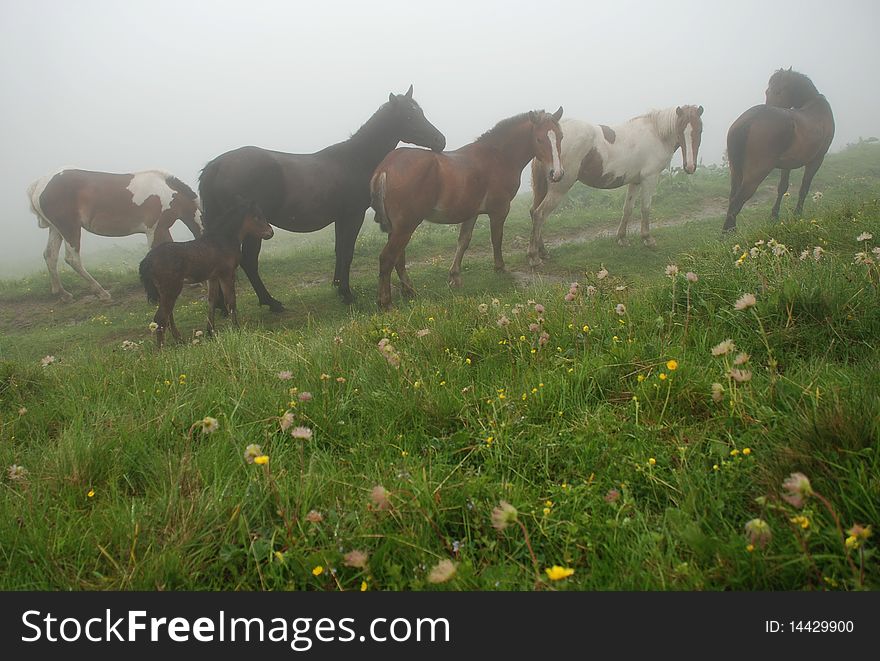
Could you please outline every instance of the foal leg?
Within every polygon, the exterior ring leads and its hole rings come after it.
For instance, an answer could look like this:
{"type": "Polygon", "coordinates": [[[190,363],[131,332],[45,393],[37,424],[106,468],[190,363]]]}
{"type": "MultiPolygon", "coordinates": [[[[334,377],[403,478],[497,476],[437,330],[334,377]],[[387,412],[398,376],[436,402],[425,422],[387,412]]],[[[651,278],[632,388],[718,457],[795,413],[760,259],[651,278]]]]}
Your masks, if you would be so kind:
{"type": "Polygon", "coordinates": [[[789,186],[790,170],[786,169],[782,169],[777,192],[777,197],[774,205],[771,211],[771,218],[774,220],[778,220],[781,201],[784,195],[788,190],[789,186]]]}
{"type": "Polygon", "coordinates": [[[461,224],[459,237],[456,251],[452,265],[448,277],[448,284],[453,287],[461,287],[461,264],[464,253],[467,249],[471,240],[477,216],[465,221],[461,224]]]}
{"type": "Polygon", "coordinates": [[[224,274],[219,277],[219,285],[226,302],[227,307],[232,317],[233,325],[238,329],[239,323],[237,315],[236,296],[234,283],[235,277],[235,271],[230,274],[224,274]]]}
{"type": "Polygon", "coordinates": [[[154,316],[154,321],[157,325],[156,334],[157,347],[161,349],[164,343],[164,339],[166,328],[172,326],[172,333],[175,334],[172,318],[174,306],[182,288],[182,283],[178,283],[165,290],[160,291],[159,304],[157,311],[154,316]]]}
{"type": "Polygon", "coordinates": [[[494,268],[496,272],[505,272],[505,266],[502,255],[503,229],[504,223],[509,212],[509,203],[503,208],[489,214],[490,218],[490,231],[494,257],[494,268]]]}
{"type": "Polygon", "coordinates": [[[801,215],[805,199],[811,185],[812,180],[824,160],[824,153],[823,155],[805,166],[804,174],[800,188],[797,206],[795,212],[799,216],[801,215]]]}
{"type": "Polygon", "coordinates": [[[380,254],[379,263],[379,278],[378,305],[381,310],[388,310],[391,306],[391,287],[390,280],[391,272],[395,267],[411,237],[413,232],[420,222],[416,222],[410,227],[396,227],[392,220],[392,228],[385,246],[380,254]]]}
{"type": "Polygon", "coordinates": [[[63,238],[60,232],[51,225],[49,228],[49,238],[43,254],[45,260],[50,274],[52,294],[59,295],[63,301],[69,301],[73,298],[71,294],[64,289],[58,273],[57,266],[60,250],[63,238]]]}
{"type": "Polygon", "coordinates": [[[79,275],[89,283],[97,295],[99,299],[106,301],[111,299],[110,293],[106,290],[87,272],[82,263],[80,255],[80,239],[81,235],[79,229],[71,236],[65,240],[65,260],[69,266],[75,270],[79,275]]]}
{"type": "Polygon", "coordinates": [[[628,244],[626,237],[628,224],[631,218],[634,206],[636,193],[638,191],[640,184],[628,184],[622,219],[617,232],[617,242],[619,246],[627,246],[628,244]]]}
{"type": "Polygon", "coordinates": [[[175,323],[173,315],[173,310],[168,318],[168,324],[173,336],[178,342],[182,341],[182,337],[175,323]]]}
{"type": "Polygon", "coordinates": [[[641,237],[645,246],[650,247],[656,246],[656,241],[650,235],[649,222],[652,200],[653,195],[659,182],[659,174],[645,179],[641,185],[641,237]]]}
{"type": "Polygon", "coordinates": [[[546,195],[536,204],[529,210],[532,222],[532,228],[528,251],[528,259],[530,267],[536,267],[541,265],[543,259],[547,258],[548,254],[544,244],[542,233],[544,224],[547,218],[555,209],[567,193],[573,183],[569,183],[564,180],[556,184],[549,184],[546,195]]]}
{"type": "Polygon", "coordinates": [[[222,301],[220,301],[220,290],[218,278],[210,278],[208,281],[208,300],[209,304],[208,317],[208,322],[206,330],[206,334],[209,338],[213,335],[215,324],[215,315],[216,309],[222,305],[222,301]]]}
{"type": "Polygon", "coordinates": [[[265,286],[258,272],[258,260],[263,239],[251,237],[246,237],[242,243],[241,256],[241,265],[253,287],[258,297],[259,305],[267,305],[272,312],[282,312],[284,308],[283,304],[271,296],[265,286]]]}

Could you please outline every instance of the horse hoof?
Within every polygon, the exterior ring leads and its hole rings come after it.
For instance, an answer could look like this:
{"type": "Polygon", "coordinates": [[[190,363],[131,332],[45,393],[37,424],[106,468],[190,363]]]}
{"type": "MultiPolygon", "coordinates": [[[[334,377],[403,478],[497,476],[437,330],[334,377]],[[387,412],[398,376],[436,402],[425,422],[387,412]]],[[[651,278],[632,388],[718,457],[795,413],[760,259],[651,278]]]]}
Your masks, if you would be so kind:
{"type": "Polygon", "coordinates": [[[656,242],[654,238],[652,237],[646,237],[648,238],[643,238],[643,245],[649,248],[653,248],[656,247],[656,242]]]}
{"type": "Polygon", "coordinates": [[[537,259],[529,259],[529,265],[532,270],[540,268],[543,264],[543,260],[539,258],[535,258],[537,259]]]}
{"type": "Polygon", "coordinates": [[[505,273],[506,271],[506,266],[503,264],[499,265],[496,265],[494,268],[495,273],[505,273]]]}
{"type": "Polygon", "coordinates": [[[629,247],[630,244],[629,241],[624,238],[618,238],[616,242],[618,246],[623,247],[629,247]]]}
{"type": "Polygon", "coordinates": [[[72,302],[74,299],[73,295],[65,290],[65,291],[60,292],[59,296],[61,301],[67,303],[72,302]]]}
{"type": "Polygon", "coordinates": [[[98,294],[99,301],[100,300],[106,302],[111,300],[111,295],[108,291],[104,290],[102,292],[98,294]]]}
{"type": "Polygon", "coordinates": [[[285,309],[282,303],[274,299],[265,303],[269,308],[271,312],[276,313],[281,313],[285,311],[285,309]]]}
{"type": "Polygon", "coordinates": [[[460,276],[450,276],[448,280],[448,286],[455,288],[461,288],[462,284],[462,280],[460,276]]]}

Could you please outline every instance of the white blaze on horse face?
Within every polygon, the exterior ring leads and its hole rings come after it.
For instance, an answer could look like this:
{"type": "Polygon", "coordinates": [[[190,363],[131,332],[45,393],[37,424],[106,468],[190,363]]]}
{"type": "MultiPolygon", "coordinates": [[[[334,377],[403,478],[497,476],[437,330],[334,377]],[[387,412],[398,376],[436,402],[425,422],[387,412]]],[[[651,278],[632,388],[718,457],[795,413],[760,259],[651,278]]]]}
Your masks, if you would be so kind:
{"type": "Polygon", "coordinates": [[[164,211],[170,208],[172,198],[175,192],[165,181],[167,175],[152,171],[135,173],[127,188],[132,194],[132,203],[137,206],[143,204],[145,200],[154,195],[159,198],[162,206],[160,210],[164,211]]]}
{"type": "Polygon", "coordinates": [[[692,126],[689,122],[684,130],[684,143],[683,148],[684,152],[685,168],[687,172],[692,173],[695,169],[695,156],[693,152],[693,145],[692,126]]]}
{"type": "Polygon", "coordinates": [[[548,131],[548,139],[550,143],[552,156],[552,173],[554,182],[561,179],[562,171],[559,154],[557,147],[557,142],[555,133],[552,129],[548,131]]]}

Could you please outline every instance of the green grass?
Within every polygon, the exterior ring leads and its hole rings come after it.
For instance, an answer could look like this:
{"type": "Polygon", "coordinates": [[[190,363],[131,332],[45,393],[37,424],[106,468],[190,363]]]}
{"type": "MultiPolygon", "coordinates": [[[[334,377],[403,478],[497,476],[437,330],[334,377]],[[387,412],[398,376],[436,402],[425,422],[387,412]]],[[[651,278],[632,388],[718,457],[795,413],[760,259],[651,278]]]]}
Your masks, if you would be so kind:
{"type": "Polygon", "coordinates": [[[239,281],[241,330],[226,327],[211,342],[193,335],[204,323],[203,291],[187,289],[176,317],[189,342],[156,353],[146,327],[152,315],[129,265],[95,269],[96,278],[112,290],[116,301],[100,307],[74,279],[64,276],[79,300],[66,306],[51,300],[45,274],[0,284],[0,466],[25,466],[26,478],[0,480],[0,589],[362,589],[592,589],[876,589],[880,584],[875,536],[848,552],[843,539],[849,526],[880,524],[880,272],[877,265],[853,264],[857,235],[868,230],[880,244],[880,148],[862,144],[829,158],[813,187],[825,196],[805,209],[805,218],[769,224],[767,190],[742,216],[739,235],[719,240],[720,214],[707,213],[725,194],[725,172],[702,170],[692,178],[665,178],[655,205],[657,249],[619,247],[597,231],[616,228],[621,193],[580,190],[547,224],[553,255],[536,279],[526,277],[527,199],[518,198],[506,230],[507,274],[492,272],[486,222],[481,222],[465,261],[464,288],[454,293],[444,283],[457,232],[427,224],[418,230],[408,254],[420,296],[387,314],[375,314],[375,261],[383,239],[369,220],[358,242],[353,282],[360,299],[351,310],[336,302],[329,283],[333,251],[327,233],[303,246],[300,240],[281,240],[262,265],[269,288],[290,310],[279,317],[259,308],[245,280],[239,281]],[[750,380],[737,385],[726,375],[733,355],[713,357],[710,349],[726,338],[749,355],[750,380]],[[808,475],[816,492],[800,511],[781,499],[783,480],[795,470],[808,475]],[[767,546],[748,551],[744,525],[757,516],[767,521],[774,536],[767,546]],[[492,527],[492,511],[503,499],[517,508],[519,521],[501,532],[492,527]],[[304,443],[279,430],[279,417],[288,411],[315,436],[304,443]],[[439,586],[427,582],[430,568],[447,557],[458,564],[455,578],[439,586]],[[775,237],[789,252],[777,258],[768,248],[736,265],[742,250],[775,237]],[[270,458],[266,467],[244,462],[245,447],[256,442],[270,458]],[[347,567],[342,556],[353,548],[369,552],[367,567],[347,567]],[[574,569],[572,576],[554,583],[543,571],[554,564],[574,569]],[[757,296],[755,308],[737,312],[733,303],[746,291],[757,296]],[[377,344],[388,337],[401,366],[391,365],[377,344]],[[387,509],[370,499],[377,484],[390,492],[387,509]],[[198,423],[207,415],[219,420],[218,431],[205,435],[198,423]],[[797,257],[817,245],[827,251],[820,262],[797,257]],[[581,283],[576,301],[563,301],[570,281],[581,283]],[[713,382],[725,388],[720,403],[711,398],[713,382]],[[681,271],[675,279],[663,275],[671,262],[681,271]],[[688,290],[686,270],[700,277],[688,290]],[[45,354],[57,360],[41,368],[45,354]]]}

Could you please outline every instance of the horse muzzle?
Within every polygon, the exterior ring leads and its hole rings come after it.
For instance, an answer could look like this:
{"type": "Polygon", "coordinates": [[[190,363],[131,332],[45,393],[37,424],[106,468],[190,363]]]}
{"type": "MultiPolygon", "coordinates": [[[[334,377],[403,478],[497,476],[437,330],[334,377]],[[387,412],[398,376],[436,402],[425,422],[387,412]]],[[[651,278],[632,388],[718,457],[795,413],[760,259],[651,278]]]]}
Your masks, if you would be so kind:
{"type": "Polygon", "coordinates": [[[696,166],[694,165],[689,165],[684,168],[686,173],[689,174],[694,174],[696,170],[696,166]]]}
{"type": "Polygon", "coordinates": [[[274,235],[274,231],[270,226],[264,234],[263,233],[262,239],[266,240],[271,239],[274,235]]]}
{"type": "Polygon", "coordinates": [[[551,169],[548,176],[550,181],[554,183],[561,181],[564,176],[564,170],[560,168],[558,171],[551,169]]]}
{"type": "Polygon", "coordinates": [[[440,152],[444,150],[446,145],[446,141],[445,136],[439,135],[433,142],[431,148],[433,151],[440,152]]]}

